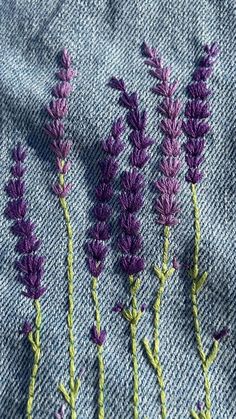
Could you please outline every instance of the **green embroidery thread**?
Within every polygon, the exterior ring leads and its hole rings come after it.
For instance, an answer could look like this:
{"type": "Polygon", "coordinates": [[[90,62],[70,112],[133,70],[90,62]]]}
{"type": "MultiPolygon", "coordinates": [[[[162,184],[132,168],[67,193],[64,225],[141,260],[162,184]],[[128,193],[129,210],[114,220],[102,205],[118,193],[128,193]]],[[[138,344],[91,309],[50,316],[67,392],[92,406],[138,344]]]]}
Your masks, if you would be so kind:
{"type": "Polygon", "coordinates": [[[36,312],[35,327],[35,332],[30,332],[28,335],[28,339],[31,345],[34,356],[34,361],[30,379],[30,381],[28,393],[28,397],[26,411],[26,415],[27,419],[32,419],[32,414],[34,397],[36,381],[37,374],[38,372],[41,355],[40,332],[42,320],[41,313],[41,306],[39,300],[34,300],[34,307],[36,312]]]}
{"type": "Polygon", "coordinates": [[[211,397],[210,392],[209,369],[217,357],[219,349],[219,342],[215,339],[208,356],[204,351],[201,334],[198,309],[197,297],[199,292],[207,280],[207,272],[205,272],[199,276],[199,255],[201,235],[200,224],[200,213],[198,205],[196,186],[195,184],[191,184],[192,200],[194,212],[194,223],[195,235],[194,244],[193,267],[189,273],[192,280],[191,296],[192,302],[192,308],[196,342],[204,379],[205,401],[205,411],[197,413],[191,409],[191,416],[196,419],[211,419],[211,397]]]}
{"type": "MultiPolygon", "coordinates": [[[[70,391],[68,392],[65,387],[62,383],[59,384],[58,389],[63,395],[66,401],[69,405],[71,409],[71,419],[76,419],[76,401],[78,394],[80,388],[81,382],[79,378],[75,379],[75,347],[74,343],[73,322],[74,301],[73,300],[73,280],[74,276],[73,267],[73,232],[70,220],[70,216],[68,204],[66,198],[59,198],[60,204],[63,210],[64,217],[66,225],[68,240],[67,268],[68,284],[68,305],[69,303],[67,320],[69,336],[69,355],[70,359],[69,364],[69,372],[70,376],[69,385],[70,391]]],[[[64,175],[60,173],[59,178],[59,182],[61,186],[64,186],[64,175]]],[[[64,166],[65,162],[63,160],[62,165],[64,166]]]]}
{"type": "Polygon", "coordinates": [[[155,274],[160,281],[160,285],[157,294],[156,300],[154,306],[154,337],[153,350],[151,347],[149,342],[147,338],[144,338],[143,341],[147,356],[157,375],[157,379],[160,390],[161,412],[161,418],[164,419],[167,417],[166,399],[164,381],[162,368],[159,356],[159,337],[160,315],[162,300],[163,295],[166,281],[174,274],[175,270],[174,268],[168,268],[168,261],[169,257],[168,255],[169,249],[170,227],[165,225],[164,230],[164,242],[163,247],[162,268],[156,267],[154,269],[155,274]]]}
{"type": "Polygon", "coordinates": [[[143,312],[138,308],[137,301],[137,293],[141,285],[141,280],[139,279],[135,280],[132,274],[129,278],[131,298],[131,310],[127,309],[123,309],[121,313],[126,320],[130,323],[131,345],[132,358],[133,366],[133,418],[138,419],[139,415],[139,379],[137,351],[137,325],[143,314],[143,312]]]}
{"type": "MultiPolygon", "coordinates": [[[[104,364],[103,353],[103,345],[97,345],[99,344],[96,345],[97,349],[98,363],[99,371],[99,381],[98,388],[99,386],[98,403],[98,419],[104,419],[105,417],[104,402],[104,396],[105,374],[104,364]]],[[[99,302],[97,292],[98,278],[94,277],[92,277],[92,298],[94,303],[95,311],[95,316],[96,326],[98,334],[100,334],[101,330],[101,319],[100,315],[99,302]]]]}

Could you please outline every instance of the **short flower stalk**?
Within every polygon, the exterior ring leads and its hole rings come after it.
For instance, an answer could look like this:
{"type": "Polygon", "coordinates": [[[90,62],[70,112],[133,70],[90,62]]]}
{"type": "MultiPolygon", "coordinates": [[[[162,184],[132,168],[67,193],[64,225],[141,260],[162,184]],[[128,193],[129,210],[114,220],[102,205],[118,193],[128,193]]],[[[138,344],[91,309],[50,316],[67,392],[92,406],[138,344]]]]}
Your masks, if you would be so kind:
{"type": "Polygon", "coordinates": [[[92,288],[91,292],[95,311],[95,323],[91,331],[91,338],[97,349],[99,373],[98,394],[98,419],[104,419],[105,415],[104,400],[105,372],[103,353],[103,349],[106,339],[106,331],[101,328],[101,318],[97,287],[100,276],[104,268],[104,263],[108,250],[105,242],[109,240],[110,236],[109,227],[109,222],[112,212],[110,202],[113,196],[113,185],[118,169],[118,163],[117,159],[124,146],[121,137],[124,130],[123,120],[119,118],[113,123],[110,135],[103,141],[102,146],[103,150],[106,154],[106,157],[100,161],[101,179],[95,191],[96,196],[98,203],[94,206],[93,211],[95,222],[89,233],[92,240],[88,243],[87,247],[88,259],[87,259],[89,271],[92,276],[92,288]]]}
{"type": "Polygon", "coordinates": [[[69,338],[69,376],[69,392],[61,382],[58,388],[71,410],[71,419],[76,419],[76,402],[81,384],[80,377],[75,377],[75,350],[73,325],[74,307],[74,288],[73,283],[74,279],[73,264],[73,232],[70,217],[70,213],[67,198],[72,188],[71,184],[65,182],[65,176],[71,168],[71,163],[68,158],[72,145],[72,141],[64,139],[65,129],[62,119],[67,115],[68,111],[67,99],[72,90],[71,80],[76,74],[71,65],[71,57],[65,48],[62,53],[61,60],[62,68],[58,71],[57,76],[60,80],[53,89],[53,96],[55,97],[47,108],[48,114],[52,121],[45,125],[45,133],[52,138],[51,148],[56,158],[56,164],[58,175],[58,181],[53,186],[53,190],[59,200],[64,216],[66,226],[68,242],[67,246],[68,250],[67,257],[68,296],[68,314],[67,319],[69,338]]]}
{"type": "Polygon", "coordinates": [[[121,232],[118,244],[119,248],[122,253],[121,262],[121,266],[124,272],[128,274],[131,298],[131,309],[127,309],[119,302],[113,309],[114,312],[119,312],[130,323],[131,345],[133,368],[133,415],[134,419],[138,419],[139,415],[139,373],[137,351],[137,331],[138,323],[142,316],[145,309],[144,304],[138,309],[137,294],[141,284],[141,279],[136,277],[144,270],[145,263],[143,257],[139,255],[142,248],[142,238],[140,234],[141,223],[136,215],[143,206],[143,197],[144,179],[141,170],[149,160],[148,148],[153,144],[153,140],[145,133],[147,118],[146,111],[140,111],[137,94],[135,92],[130,94],[127,92],[124,81],[113,77],[109,83],[110,87],[120,92],[119,104],[127,109],[127,122],[132,131],[129,136],[130,141],[133,147],[130,157],[130,169],[124,172],[121,183],[122,191],[120,195],[121,217],[120,222],[121,232]]]}
{"type": "Polygon", "coordinates": [[[20,258],[16,261],[15,266],[18,272],[18,281],[26,288],[21,294],[32,300],[35,313],[34,327],[26,320],[19,334],[27,337],[30,343],[34,357],[33,366],[31,372],[26,410],[26,415],[27,419],[32,419],[33,415],[33,408],[35,396],[35,389],[41,357],[41,340],[40,342],[42,318],[40,299],[46,291],[46,288],[42,286],[41,282],[44,272],[44,266],[45,260],[43,256],[38,256],[36,252],[39,250],[41,243],[37,238],[34,232],[35,226],[27,216],[28,206],[24,198],[25,192],[25,186],[24,175],[26,170],[24,166],[24,162],[26,157],[26,153],[20,143],[13,149],[12,156],[14,163],[11,169],[12,178],[6,186],[5,190],[10,199],[5,212],[7,217],[14,222],[11,228],[12,232],[18,239],[15,249],[18,254],[20,254],[20,258]]]}
{"type": "Polygon", "coordinates": [[[203,153],[205,146],[205,137],[211,129],[206,120],[211,114],[207,100],[211,93],[207,85],[207,80],[212,74],[215,57],[219,54],[219,48],[215,42],[211,45],[206,45],[204,50],[205,54],[201,59],[199,65],[193,75],[193,83],[188,86],[188,92],[190,100],[186,103],[185,114],[187,120],[183,122],[183,130],[187,138],[185,146],[185,157],[188,168],[186,176],[186,181],[190,184],[194,217],[194,229],[195,233],[194,240],[194,246],[193,263],[189,273],[192,282],[191,293],[192,306],[195,334],[196,342],[204,379],[205,403],[196,411],[191,409],[191,416],[195,419],[211,419],[211,392],[209,374],[209,369],[216,359],[219,351],[219,343],[228,333],[228,327],[214,334],[213,339],[212,346],[208,354],[204,351],[199,317],[198,298],[200,292],[207,281],[208,275],[206,271],[202,273],[199,272],[199,260],[201,236],[200,219],[200,212],[197,195],[197,186],[201,181],[203,177],[203,172],[199,169],[204,159],[203,153]]]}
{"type": "Polygon", "coordinates": [[[163,157],[160,164],[160,169],[162,176],[156,183],[156,187],[160,195],[156,201],[156,210],[158,214],[157,222],[164,226],[164,237],[162,261],[161,267],[155,266],[154,272],[159,281],[159,287],[154,306],[154,340],[152,348],[147,338],[144,338],[143,343],[149,360],[157,375],[157,379],[160,390],[161,414],[161,418],[165,419],[167,415],[166,397],[163,373],[159,353],[160,340],[159,335],[160,319],[162,300],[167,280],[171,278],[175,271],[175,266],[169,267],[169,252],[171,227],[175,226],[179,221],[177,217],[180,210],[176,198],[177,193],[179,192],[180,186],[177,176],[180,169],[180,163],[179,159],[181,148],[178,138],[182,134],[181,123],[178,117],[181,109],[181,105],[179,101],[174,99],[173,96],[178,86],[178,82],[170,83],[171,68],[163,66],[161,58],[159,58],[155,49],[144,44],[143,52],[146,57],[145,64],[151,67],[150,73],[154,78],[158,80],[158,84],[151,90],[156,94],[164,98],[158,107],[158,111],[164,118],[160,123],[160,129],[164,135],[164,139],[161,146],[163,157]]]}

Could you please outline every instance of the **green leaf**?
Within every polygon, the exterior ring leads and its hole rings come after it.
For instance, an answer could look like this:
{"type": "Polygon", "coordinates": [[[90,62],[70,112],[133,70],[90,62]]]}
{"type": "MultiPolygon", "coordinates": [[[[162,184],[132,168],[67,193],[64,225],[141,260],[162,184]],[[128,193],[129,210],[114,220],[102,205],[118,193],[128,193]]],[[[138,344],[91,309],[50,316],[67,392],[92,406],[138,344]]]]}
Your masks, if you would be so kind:
{"type": "Polygon", "coordinates": [[[159,267],[155,266],[154,269],[154,271],[156,275],[160,281],[165,281],[165,276],[162,271],[159,267]]]}
{"type": "Polygon", "coordinates": [[[211,350],[206,360],[206,367],[209,368],[213,363],[217,357],[219,350],[219,342],[215,340],[214,340],[211,350]]]}
{"type": "Polygon", "coordinates": [[[196,282],[196,291],[199,292],[201,288],[202,288],[206,281],[208,276],[208,273],[206,272],[204,272],[196,282]]]}
{"type": "Polygon", "coordinates": [[[155,359],[148,340],[147,338],[144,338],[143,341],[144,346],[149,360],[152,366],[156,369],[157,367],[157,363],[155,359]]]}
{"type": "Polygon", "coordinates": [[[75,397],[77,398],[81,383],[80,379],[79,378],[75,381],[74,394],[75,392],[75,397]]]}
{"type": "Polygon", "coordinates": [[[139,277],[135,282],[132,287],[134,292],[137,292],[141,285],[141,280],[139,277]]]}
{"type": "Polygon", "coordinates": [[[196,419],[200,419],[200,418],[197,413],[193,410],[191,410],[190,414],[192,417],[192,418],[196,419]]]}
{"type": "Polygon", "coordinates": [[[171,277],[175,272],[175,270],[172,266],[172,268],[169,268],[165,275],[165,279],[167,279],[171,277]]]}
{"type": "Polygon", "coordinates": [[[122,312],[123,317],[127,320],[130,321],[132,321],[133,317],[132,319],[132,314],[130,310],[126,309],[123,309],[122,312]]]}
{"type": "Polygon", "coordinates": [[[64,385],[61,382],[58,387],[58,389],[63,395],[68,404],[70,405],[70,398],[69,394],[66,389],[64,385]]]}

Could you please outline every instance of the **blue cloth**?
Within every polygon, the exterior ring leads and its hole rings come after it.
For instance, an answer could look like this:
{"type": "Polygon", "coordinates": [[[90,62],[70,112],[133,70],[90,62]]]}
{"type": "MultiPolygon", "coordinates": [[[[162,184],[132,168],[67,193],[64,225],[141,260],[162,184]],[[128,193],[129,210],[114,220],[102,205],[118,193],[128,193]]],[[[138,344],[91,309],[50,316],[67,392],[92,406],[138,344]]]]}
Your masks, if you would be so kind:
{"type": "MultiPolygon", "coordinates": [[[[67,302],[66,257],[66,237],[62,213],[50,188],[56,177],[53,155],[49,149],[49,142],[42,130],[45,119],[44,105],[50,100],[51,87],[55,84],[56,56],[60,48],[67,47],[72,55],[79,74],[74,83],[75,89],[69,100],[70,111],[68,123],[69,136],[74,139],[73,164],[69,177],[74,185],[69,201],[75,238],[75,319],[76,369],[86,368],[77,404],[79,419],[96,418],[97,364],[96,349],[88,337],[93,323],[93,309],[90,292],[91,283],[85,260],[84,245],[91,222],[89,209],[94,201],[94,187],[97,182],[100,141],[107,134],[115,117],[125,112],[117,106],[117,94],[105,85],[112,74],[124,78],[129,91],[139,91],[142,105],[149,110],[149,133],[157,140],[152,149],[152,159],[145,172],[148,183],[145,193],[146,205],[141,214],[147,267],[143,275],[139,301],[148,303],[148,309],[138,327],[140,378],[140,418],[157,419],[159,414],[159,393],[155,375],[144,354],[140,340],[145,336],[152,337],[153,318],[152,306],[158,284],[151,268],[154,262],[160,263],[162,244],[162,228],[156,225],[153,210],[154,192],[150,184],[158,177],[158,147],[163,137],[157,129],[156,99],[150,91],[153,82],[144,65],[139,48],[144,39],[157,48],[167,64],[172,64],[173,74],[180,82],[179,94],[182,101],[186,100],[185,90],[205,42],[218,41],[222,50],[210,83],[214,91],[211,103],[213,113],[211,118],[212,132],[208,137],[204,168],[206,176],[199,189],[202,226],[200,267],[209,272],[209,278],[200,298],[200,315],[205,347],[210,348],[213,332],[225,325],[231,325],[231,337],[221,344],[220,354],[210,371],[212,387],[212,418],[217,419],[232,419],[236,417],[235,398],[235,291],[235,175],[236,148],[233,137],[235,70],[235,50],[233,43],[235,28],[234,1],[134,0],[28,1],[5,0],[1,6],[1,175],[2,185],[0,189],[1,263],[0,301],[1,311],[1,396],[0,416],[5,419],[24,418],[32,356],[30,345],[17,332],[25,318],[31,319],[33,312],[31,303],[23,297],[13,264],[15,257],[15,238],[9,233],[9,224],[3,213],[7,202],[3,188],[8,178],[11,163],[10,150],[19,140],[28,148],[26,184],[31,217],[37,224],[37,235],[43,239],[42,253],[47,259],[44,282],[49,288],[42,300],[43,325],[42,332],[42,344],[43,352],[37,384],[34,408],[34,419],[51,418],[63,401],[56,388],[60,380],[68,384],[68,340],[66,322],[67,302]]],[[[195,342],[190,297],[190,281],[185,270],[180,270],[167,285],[162,306],[160,333],[160,355],[163,366],[167,394],[168,418],[183,419],[203,396],[203,381],[195,342]]],[[[110,311],[116,301],[129,301],[127,280],[118,267],[118,254],[114,239],[99,285],[102,324],[109,334],[105,348],[106,383],[105,388],[106,417],[110,419],[131,419],[132,374],[128,323],[110,311]]],[[[182,263],[190,263],[193,246],[193,222],[189,187],[184,181],[185,164],[183,159],[181,202],[182,212],[180,225],[173,230],[171,252],[182,263]]],[[[129,149],[127,144],[120,170],[127,168],[129,149]]]]}

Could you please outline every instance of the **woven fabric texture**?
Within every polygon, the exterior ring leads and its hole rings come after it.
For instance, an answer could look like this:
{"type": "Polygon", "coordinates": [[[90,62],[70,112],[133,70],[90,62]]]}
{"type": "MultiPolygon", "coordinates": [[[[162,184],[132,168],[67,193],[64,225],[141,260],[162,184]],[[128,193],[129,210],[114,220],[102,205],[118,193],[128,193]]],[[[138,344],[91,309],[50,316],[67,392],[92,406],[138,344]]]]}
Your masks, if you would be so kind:
{"type": "MultiPolygon", "coordinates": [[[[152,338],[153,322],[152,307],[158,284],[152,270],[153,263],[160,264],[162,245],[162,227],[156,224],[153,206],[155,195],[152,184],[158,175],[159,146],[163,137],[157,128],[158,118],[156,112],[157,98],[150,91],[153,82],[143,63],[140,48],[144,40],[156,47],[167,64],[171,64],[173,77],[180,81],[179,94],[181,101],[186,102],[186,87],[202,51],[202,45],[216,40],[222,49],[210,82],[214,93],[211,99],[212,115],[211,119],[212,133],[208,136],[204,167],[205,177],[199,188],[202,230],[200,266],[209,272],[208,281],[199,299],[200,313],[204,345],[210,348],[213,332],[226,325],[231,326],[231,336],[221,344],[220,353],[210,372],[212,387],[212,418],[217,419],[232,419],[236,417],[235,329],[236,319],[235,300],[236,296],[235,273],[235,163],[236,159],[235,136],[235,55],[234,40],[236,27],[235,4],[234,0],[56,0],[3,0],[1,4],[1,29],[0,34],[1,126],[0,251],[1,264],[0,268],[1,354],[0,417],[6,419],[19,419],[24,417],[32,355],[30,345],[17,334],[24,319],[32,316],[32,304],[21,295],[21,285],[16,281],[14,239],[9,230],[9,223],[3,215],[7,200],[3,186],[8,181],[11,162],[11,149],[19,140],[28,150],[26,179],[27,199],[30,203],[30,216],[37,224],[37,236],[43,240],[41,252],[46,258],[46,269],[44,281],[48,288],[42,300],[42,356],[34,406],[34,419],[51,418],[63,402],[56,388],[60,381],[68,383],[68,334],[66,325],[67,303],[66,258],[66,237],[62,214],[56,198],[51,189],[56,173],[53,155],[43,128],[46,118],[44,106],[50,101],[51,88],[55,83],[58,52],[65,46],[73,56],[73,66],[79,73],[73,82],[74,91],[69,100],[70,108],[67,131],[74,142],[72,157],[73,166],[67,178],[75,185],[68,199],[75,239],[75,296],[74,323],[76,351],[76,369],[85,368],[82,384],[77,403],[79,419],[91,419],[97,417],[97,353],[89,337],[94,315],[91,297],[91,278],[86,265],[84,246],[91,221],[89,210],[94,202],[94,188],[98,181],[102,139],[108,134],[113,120],[126,112],[117,105],[117,94],[107,87],[107,82],[112,75],[124,78],[129,91],[137,91],[142,105],[148,112],[148,132],[155,139],[150,164],[146,165],[144,172],[148,181],[145,191],[145,203],[141,215],[146,265],[138,300],[147,303],[148,307],[138,326],[138,353],[140,373],[140,418],[158,419],[160,404],[156,377],[146,357],[140,341],[145,336],[152,338]]],[[[161,314],[160,337],[160,353],[165,379],[169,419],[181,419],[189,417],[189,412],[203,396],[203,380],[195,343],[190,294],[191,283],[186,271],[180,269],[166,286],[161,314]]],[[[117,178],[111,247],[98,288],[101,308],[102,326],[107,330],[107,341],[104,347],[104,359],[106,371],[105,398],[106,417],[110,419],[127,419],[132,417],[132,371],[129,328],[126,321],[111,311],[117,301],[129,302],[128,280],[119,267],[117,244],[119,207],[115,204],[119,190],[119,178],[117,178]]],[[[181,223],[173,229],[171,252],[183,265],[190,262],[193,250],[193,220],[189,186],[184,180],[186,168],[182,155],[182,189],[179,195],[181,206],[181,223]]],[[[127,128],[123,139],[127,144],[121,160],[121,172],[127,168],[130,149],[127,128]]]]}

